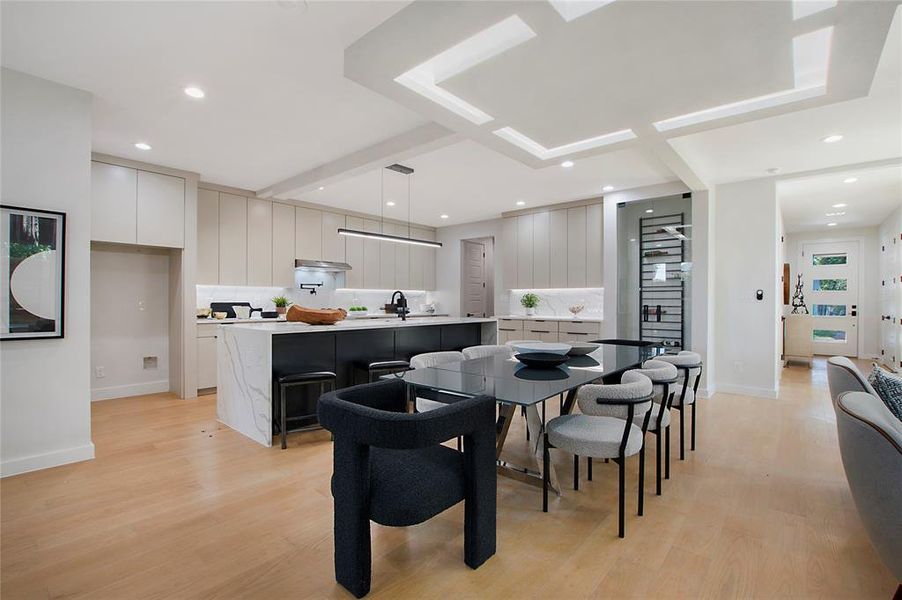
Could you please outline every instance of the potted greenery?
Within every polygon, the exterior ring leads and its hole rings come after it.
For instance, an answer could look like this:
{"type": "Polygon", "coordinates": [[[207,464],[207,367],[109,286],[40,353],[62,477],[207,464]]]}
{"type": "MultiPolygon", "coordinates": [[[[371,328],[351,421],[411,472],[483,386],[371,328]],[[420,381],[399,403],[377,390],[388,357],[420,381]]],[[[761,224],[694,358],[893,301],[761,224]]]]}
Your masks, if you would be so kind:
{"type": "Polygon", "coordinates": [[[526,315],[531,316],[535,314],[535,309],[539,302],[539,297],[535,294],[531,292],[528,292],[521,297],[520,302],[522,306],[526,309],[526,315]]]}
{"type": "Polygon", "coordinates": [[[274,304],[276,308],[276,312],[280,315],[285,315],[288,307],[290,303],[286,297],[282,296],[278,296],[271,299],[274,304]]]}

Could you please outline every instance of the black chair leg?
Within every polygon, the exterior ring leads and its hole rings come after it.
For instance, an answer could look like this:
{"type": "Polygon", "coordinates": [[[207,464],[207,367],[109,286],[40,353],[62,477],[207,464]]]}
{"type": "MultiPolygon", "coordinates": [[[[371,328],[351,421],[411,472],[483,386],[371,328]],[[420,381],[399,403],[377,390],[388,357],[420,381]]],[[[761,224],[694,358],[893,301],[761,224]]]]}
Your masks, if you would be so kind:
{"type": "Polygon", "coordinates": [[[587,477],[588,481],[592,481],[592,461],[593,461],[592,457],[588,457],[587,460],[587,477]]]}
{"type": "Polygon", "coordinates": [[[579,490],[579,456],[574,454],[574,490],[579,490]]]}
{"type": "Polygon", "coordinates": [[[669,425],[665,428],[665,479],[670,479],[670,449],[671,445],[670,438],[670,433],[671,429],[669,425]]]}
{"type": "Polygon", "coordinates": [[[618,461],[619,465],[619,494],[618,498],[619,520],[619,537],[624,539],[625,535],[625,458],[621,456],[618,461]]]}
{"type": "Polygon", "coordinates": [[[645,462],[645,446],[644,442],[639,454],[639,472],[638,476],[639,480],[638,491],[638,515],[641,516],[644,514],[644,484],[645,462]]]}
{"type": "Polygon", "coordinates": [[[281,445],[281,449],[287,449],[287,438],[286,431],[287,427],[286,408],[286,389],[284,386],[280,386],[280,425],[281,445]]]}
{"type": "Polygon", "coordinates": [[[681,406],[680,411],[680,459],[681,461],[685,459],[685,443],[684,418],[685,408],[681,406]]]}
{"type": "Polygon", "coordinates": [[[548,496],[549,474],[549,452],[548,437],[546,433],[544,436],[543,453],[543,512],[548,513],[548,496]]]}
{"type": "Polygon", "coordinates": [[[692,405],[691,412],[691,450],[694,451],[696,450],[696,413],[697,397],[692,405]]]}
{"type": "Polygon", "coordinates": [[[661,431],[656,432],[656,495],[662,495],[662,475],[661,471],[662,467],[662,438],[661,431]]]}

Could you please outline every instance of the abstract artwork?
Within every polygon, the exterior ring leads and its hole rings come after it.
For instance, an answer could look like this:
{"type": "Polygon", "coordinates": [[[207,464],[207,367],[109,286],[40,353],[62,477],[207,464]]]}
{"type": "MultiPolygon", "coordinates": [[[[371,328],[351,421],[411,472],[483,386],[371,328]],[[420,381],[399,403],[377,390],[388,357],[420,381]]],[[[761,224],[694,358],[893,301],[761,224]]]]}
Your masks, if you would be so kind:
{"type": "Polygon", "coordinates": [[[0,340],[47,338],[60,338],[64,336],[63,320],[64,310],[65,213],[0,205],[0,281],[2,285],[0,292],[0,340]]]}

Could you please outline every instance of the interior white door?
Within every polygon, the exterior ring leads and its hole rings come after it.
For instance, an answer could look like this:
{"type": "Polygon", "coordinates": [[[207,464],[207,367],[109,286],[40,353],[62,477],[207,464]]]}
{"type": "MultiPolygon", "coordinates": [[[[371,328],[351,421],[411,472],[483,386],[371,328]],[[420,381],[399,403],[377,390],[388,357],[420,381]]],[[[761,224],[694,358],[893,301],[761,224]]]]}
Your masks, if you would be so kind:
{"type": "Polygon", "coordinates": [[[467,317],[487,317],[485,252],[485,248],[482,243],[463,241],[464,263],[463,281],[464,293],[464,312],[467,317]]]}
{"type": "Polygon", "coordinates": [[[813,350],[815,354],[827,355],[858,356],[858,322],[859,282],[858,241],[842,242],[815,242],[802,244],[798,270],[802,276],[806,303],[813,320],[813,350]]]}

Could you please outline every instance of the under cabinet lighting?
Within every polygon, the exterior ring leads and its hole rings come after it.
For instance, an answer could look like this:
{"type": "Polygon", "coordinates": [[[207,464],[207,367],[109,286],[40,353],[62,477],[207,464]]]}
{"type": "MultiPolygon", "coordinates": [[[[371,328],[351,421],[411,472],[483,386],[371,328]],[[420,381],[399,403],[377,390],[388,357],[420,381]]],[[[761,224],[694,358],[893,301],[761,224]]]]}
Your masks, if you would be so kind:
{"type": "MultiPolygon", "coordinates": [[[[335,292],[353,292],[376,293],[391,293],[398,290],[386,289],[358,288],[337,288],[335,292]]],[[[402,291],[406,294],[417,294],[421,293],[424,294],[428,292],[425,290],[413,290],[403,289],[402,291]]]]}
{"type": "Polygon", "coordinates": [[[344,228],[338,228],[338,234],[353,237],[357,237],[392,242],[436,248],[442,248],[443,244],[435,241],[404,237],[387,234],[348,229],[344,228]]]}
{"type": "Polygon", "coordinates": [[[592,287],[577,288],[532,288],[512,289],[508,290],[513,293],[526,292],[570,292],[587,291],[589,292],[600,291],[604,289],[603,287],[592,288],[592,287]]]}
{"type": "Polygon", "coordinates": [[[138,142],[133,145],[138,149],[141,150],[148,151],[152,149],[151,145],[150,145],[145,142],[138,142]]]}

